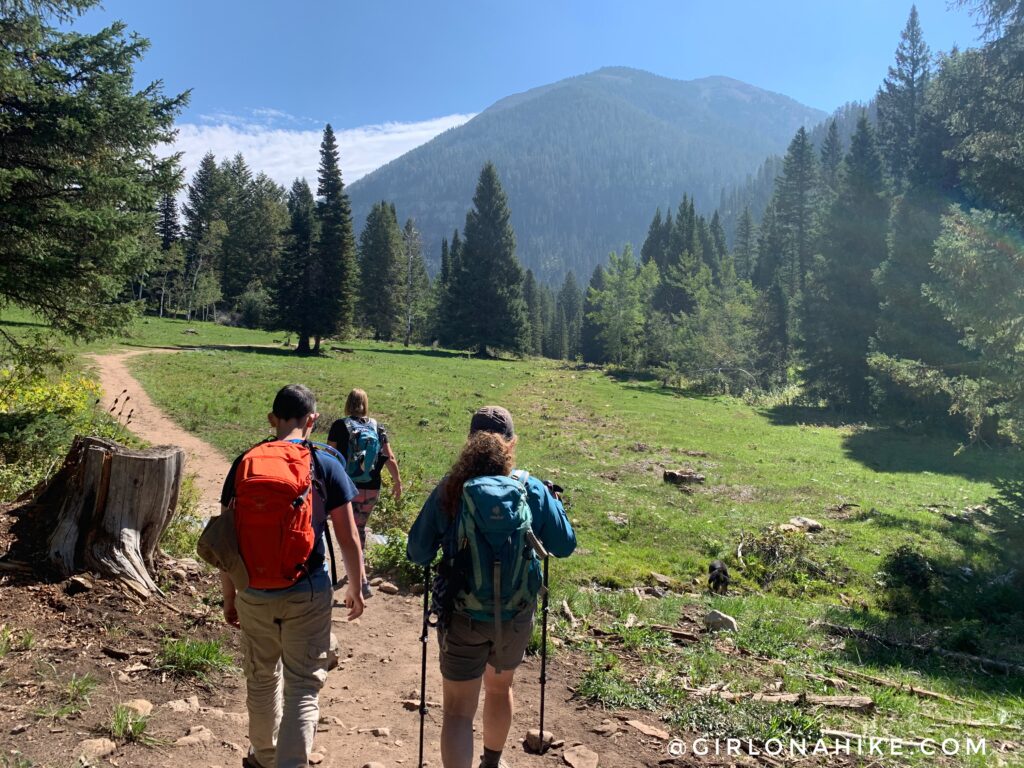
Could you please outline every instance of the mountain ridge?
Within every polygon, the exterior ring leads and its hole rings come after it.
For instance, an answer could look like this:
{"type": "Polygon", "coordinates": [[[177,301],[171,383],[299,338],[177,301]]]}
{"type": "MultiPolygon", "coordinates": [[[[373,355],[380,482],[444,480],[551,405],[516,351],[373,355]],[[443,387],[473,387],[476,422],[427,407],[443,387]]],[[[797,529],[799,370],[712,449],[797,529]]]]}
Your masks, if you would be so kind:
{"type": "Polygon", "coordinates": [[[361,227],[373,202],[384,199],[394,202],[401,218],[414,217],[422,233],[428,262],[436,270],[441,240],[463,225],[481,165],[494,161],[509,198],[520,261],[546,283],[558,282],[569,269],[585,281],[594,265],[628,241],[638,246],[656,207],[675,206],[684,193],[693,196],[702,210],[709,211],[718,203],[722,192],[752,174],[769,154],[782,152],[799,125],[813,126],[827,115],[788,98],[721,75],[686,81],[675,80],[628,67],[606,67],[501,98],[464,124],[449,130],[349,185],[357,229],[361,227]]]}

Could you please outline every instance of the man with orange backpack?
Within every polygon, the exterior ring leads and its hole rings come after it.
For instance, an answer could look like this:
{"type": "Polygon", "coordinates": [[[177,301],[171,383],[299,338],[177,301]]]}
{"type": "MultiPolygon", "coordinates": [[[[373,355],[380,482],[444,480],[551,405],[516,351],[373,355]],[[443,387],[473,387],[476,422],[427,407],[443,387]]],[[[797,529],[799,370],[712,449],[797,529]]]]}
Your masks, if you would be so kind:
{"type": "Polygon", "coordinates": [[[239,591],[225,571],[221,573],[226,622],[241,629],[251,748],[242,765],[248,768],[306,768],[319,716],[318,693],[326,679],[334,589],[326,566],[327,518],[331,519],[349,579],[345,601],[350,621],[360,616],[365,604],[360,588],[363,575],[362,553],[350,503],[357,493],[333,450],[308,441],[318,415],[313,393],[303,385],[288,385],[278,392],[268,417],[276,438],[263,442],[236,458],[226,479],[221,499],[222,513],[233,512],[239,548],[249,583],[239,591]]]}

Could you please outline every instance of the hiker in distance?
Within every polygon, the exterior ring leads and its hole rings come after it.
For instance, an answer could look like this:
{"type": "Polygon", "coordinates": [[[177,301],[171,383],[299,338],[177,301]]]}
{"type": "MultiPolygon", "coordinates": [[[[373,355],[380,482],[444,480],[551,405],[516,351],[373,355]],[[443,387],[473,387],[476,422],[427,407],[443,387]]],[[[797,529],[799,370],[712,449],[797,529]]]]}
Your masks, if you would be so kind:
{"type": "Polygon", "coordinates": [[[484,688],[483,747],[479,768],[499,768],[513,713],[512,679],[530,640],[542,577],[538,555],[529,542],[530,530],[553,556],[568,557],[576,547],[575,535],[560,501],[541,480],[514,468],[517,441],[510,412],[499,406],[484,406],[473,415],[467,442],[451,470],[429,496],[410,531],[406,555],[418,565],[429,566],[440,546],[444,558],[434,585],[433,610],[438,614],[440,665],[443,681],[443,720],[441,738],[441,757],[444,768],[473,768],[473,722],[479,701],[481,682],[484,688]]]}
{"type": "MultiPolygon", "coordinates": [[[[365,391],[356,388],[349,393],[345,406],[345,417],[337,420],[331,425],[327,443],[343,455],[346,463],[346,471],[355,484],[358,494],[352,501],[354,517],[365,556],[367,522],[379,499],[382,470],[386,467],[392,479],[392,494],[397,502],[401,497],[402,487],[397,460],[386,427],[369,416],[368,398],[365,391]]],[[[362,584],[363,598],[372,597],[372,590],[365,578],[362,584]]]]}
{"type": "Polygon", "coordinates": [[[349,580],[345,603],[350,621],[361,615],[365,604],[359,587],[363,573],[362,553],[350,503],[357,491],[331,450],[308,441],[317,418],[315,396],[306,386],[294,384],[279,390],[268,418],[276,436],[255,446],[235,460],[225,482],[221,499],[223,513],[229,510],[234,514],[239,548],[248,573],[248,588],[237,591],[231,578],[222,572],[225,620],[241,630],[247,690],[250,750],[242,765],[248,768],[306,768],[319,717],[318,694],[327,677],[333,593],[325,556],[327,517],[331,519],[349,580]]]}

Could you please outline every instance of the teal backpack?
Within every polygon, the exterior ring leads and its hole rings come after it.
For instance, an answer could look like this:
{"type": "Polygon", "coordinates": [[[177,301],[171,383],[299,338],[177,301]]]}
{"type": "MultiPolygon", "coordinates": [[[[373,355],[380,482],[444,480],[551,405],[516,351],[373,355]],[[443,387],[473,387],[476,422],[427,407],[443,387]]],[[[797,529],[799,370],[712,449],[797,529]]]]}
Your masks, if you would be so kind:
{"type": "Polygon", "coordinates": [[[527,498],[528,473],[518,470],[510,476],[488,476],[475,478],[464,483],[460,512],[454,524],[455,543],[462,571],[458,593],[454,596],[455,610],[481,621],[493,620],[496,627],[496,643],[500,644],[501,622],[509,620],[534,603],[541,587],[541,574],[538,556],[530,542],[532,535],[532,514],[527,498]]]}
{"type": "Polygon", "coordinates": [[[346,418],[345,422],[349,435],[349,440],[346,465],[346,472],[351,479],[356,482],[369,482],[372,478],[372,474],[380,454],[381,444],[376,421],[371,419],[364,423],[352,418],[346,418]]]}

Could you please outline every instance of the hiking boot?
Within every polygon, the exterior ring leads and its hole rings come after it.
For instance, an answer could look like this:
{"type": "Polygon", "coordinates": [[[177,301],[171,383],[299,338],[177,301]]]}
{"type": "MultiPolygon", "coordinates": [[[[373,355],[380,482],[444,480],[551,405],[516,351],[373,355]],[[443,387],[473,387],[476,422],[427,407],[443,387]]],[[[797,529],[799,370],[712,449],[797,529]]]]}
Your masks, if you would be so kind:
{"type": "Polygon", "coordinates": [[[365,600],[373,596],[373,592],[368,582],[363,582],[362,587],[362,594],[365,600]]]}
{"type": "Polygon", "coordinates": [[[248,755],[242,758],[242,768],[264,768],[252,755],[248,755]]]}
{"type": "MultiPolygon", "coordinates": [[[[498,768],[510,768],[509,764],[503,759],[499,760],[498,768]]],[[[482,758],[481,759],[478,768],[487,768],[482,758]]]]}

